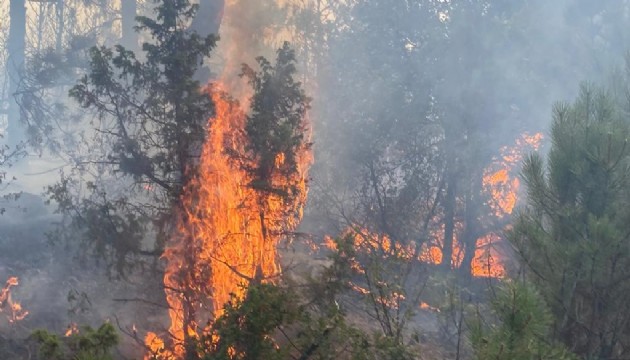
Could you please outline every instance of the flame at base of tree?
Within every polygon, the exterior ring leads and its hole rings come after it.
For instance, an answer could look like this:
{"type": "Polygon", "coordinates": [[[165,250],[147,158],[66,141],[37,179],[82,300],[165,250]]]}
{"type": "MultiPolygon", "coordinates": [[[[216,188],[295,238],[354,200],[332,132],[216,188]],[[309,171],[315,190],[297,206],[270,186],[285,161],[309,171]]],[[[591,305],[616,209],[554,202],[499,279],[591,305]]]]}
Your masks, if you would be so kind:
{"type": "Polygon", "coordinates": [[[4,286],[0,291],[0,313],[5,313],[9,323],[15,323],[24,319],[29,313],[29,312],[23,309],[20,303],[13,300],[11,294],[11,288],[19,285],[18,277],[10,277],[6,282],[4,286]]]}
{"type": "MultiPolygon", "coordinates": [[[[356,226],[348,229],[343,236],[352,236],[354,239],[353,243],[358,253],[369,254],[375,254],[382,257],[393,258],[404,261],[418,261],[428,264],[440,264],[442,260],[442,247],[438,245],[428,246],[424,244],[419,248],[412,242],[405,245],[399,242],[392,242],[387,235],[380,235],[356,226]]],[[[484,277],[501,278],[506,275],[505,268],[502,262],[503,257],[497,245],[502,239],[494,233],[490,233],[478,239],[470,273],[475,277],[484,277]]],[[[463,260],[463,251],[457,240],[454,238],[453,253],[451,263],[453,268],[459,268],[463,260]]],[[[363,267],[354,260],[350,260],[352,269],[358,273],[365,273],[363,267]]],[[[324,244],[328,249],[336,250],[336,244],[330,238],[326,238],[324,244]]]]}
{"type": "MultiPolygon", "coordinates": [[[[232,295],[241,298],[250,282],[274,281],[280,271],[277,252],[277,244],[295,229],[301,217],[307,194],[307,172],[312,160],[310,147],[304,147],[295,155],[297,170],[290,175],[273,173],[265,186],[256,183],[248,169],[254,167],[255,159],[248,155],[248,139],[244,129],[248,118],[236,102],[220,89],[216,88],[211,92],[216,108],[216,117],[210,121],[208,135],[202,151],[195,177],[184,190],[176,234],[169,242],[163,256],[167,263],[164,279],[171,323],[169,331],[175,342],[172,351],[167,350],[163,340],[153,333],[148,334],[145,342],[153,354],[161,354],[160,359],[180,358],[184,351],[184,339],[197,337],[205,332],[213,319],[222,315],[223,307],[232,295]],[[268,190],[283,188],[291,194],[268,190]]],[[[282,168],[286,157],[280,152],[274,160],[274,168],[282,168]]]]}
{"type": "MultiPolygon", "coordinates": [[[[518,192],[520,184],[515,174],[526,153],[530,151],[537,151],[540,147],[543,137],[542,133],[529,134],[524,132],[515,142],[514,146],[506,146],[500,149],[501,156],[495,159],[492,164],[484,170],[482,182],[483,190],[488,196],[487,205],[492,211],[491,217],[500,219],[512,213],[518,200],[518,192]]],[[[385,256],[394,256],[399,259],[418,261],[429,264],[441,264],[443,256],[444,225],[431,234],[431,241],[424,244],[418,249],[413,242],[406,245],[399,243],[392,243],[388,236],[376,234],[357,226],[352,226],[346,231],[346,235],[350,232],[357,241],[354,242],[358,252],[371,253],[378,251],[385,256]]],[[[470,274],[475,277],[502,278],[506,276],[505,263],[505,255],[501,249],[502,238],[498,233],[498,231],[490,231],[476,240],[475,252],[471,264],[470,274]]],[[[465,225],[462,221],[455,223],[451,264],[452,269],[461,268],[464,256],[464,249],[458,240],[457,235],[462,233],[465,225]]],[[[334,249],[335,245],[331,239],[326,238],[324,245],[329,248],[334,249]]],[[[353,264],[353,268],[362,271],[360,264],[353,264]]]]}
{"type": "MultiPolygon", "coordinates": [[[[518,194],[520,183],[516,173],[526,154],[531,151],[539,151],[543,137],[541,133],[530,134],[524,133],[515,140],[514,146],[505,146],[500,149],[500,155],[484,170],[482,181],[483,190],[488,196],[487,206],[492,210],[491,218],[500,219],[512,214],[518,200],[518,194]]],[[[476,240],[475,254],[471,264],[471,274],[476,277],[503,278],[506,274],[504,262],[505,256],[501,250],[502,237],[495,231],[490,231],[476,240]]],[[[440,264],[442,260],[442,240],[437,240],[426,246],[422,256],[422,260],[429,263],[440,264]]],[[[451,263],[452,268],[459,268],[463,260],[463,248],[455,235],[453,241],[453,247],[451,263]]],[[[460,222],[455,224],[456,233],[462,233],[464,224],[460,222]]],[[[434,235],[434,239],[443,239],[443,227],[440,233],[434,235]]]]}
{"type": "MultiPolygon", "coordinates": [[[[503,261],[505,257],[500,250],[500,244],[502,240],[496,233],[492,232],[478,239],[476,243],[475,253],[471,263],[470,273],[474,277],[504,278],[506,275],[505,267],[503,261]]],[[[419,259],[423,262],[429,264],[441,264],[443,256],[442,247],[443,230],[441,235],[435,237],[440,240],[433,241],[430,245],[424,244],[419,259]]],[[[463,260],[464,252],[463,248],[455,236],[453,240],[453,246],[451,262],[451,267],[455,269],[461,267],[463,260]]]]}

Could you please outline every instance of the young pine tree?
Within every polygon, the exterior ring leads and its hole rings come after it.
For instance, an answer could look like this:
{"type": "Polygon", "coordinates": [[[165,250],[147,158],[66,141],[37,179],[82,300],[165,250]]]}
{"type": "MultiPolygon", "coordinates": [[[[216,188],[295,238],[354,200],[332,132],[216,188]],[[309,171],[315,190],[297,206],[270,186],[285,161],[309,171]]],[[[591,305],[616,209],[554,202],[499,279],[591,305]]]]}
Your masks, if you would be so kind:
{"type": "Polygon", "coordinates": [[[502,285],[491,305],[493,315],[497,321],[496,325],[486,325],[479,319],[473,323],[471,334],[471,340],[475,355],[475,359],[484,360],[488,359],[501,360],[569,360],[575,358],[560,346],[555,346],[551,344],[548,337],[552,318],[546,305],[539,294],[531,285],[526,283],[509,282],[502,285]]]}
{"type": "Polygon", "coordinates": [[[527,207],[520,212],[509,237],[526,267],[528,276],[552,310],[553,338],[561,341],[573,352],[585,358],[596,359],[628,358],[630,341],[630,244],[628,238],[630,231],[630,145],[627,140],[630,133],[630,121],[608,93],[584,85],[574,104],[560,104],[555,107],[551,133],[551,147],[546,163],[540,155],[531,155],[524,163],[523,178],[528,191],[527,207]]]}

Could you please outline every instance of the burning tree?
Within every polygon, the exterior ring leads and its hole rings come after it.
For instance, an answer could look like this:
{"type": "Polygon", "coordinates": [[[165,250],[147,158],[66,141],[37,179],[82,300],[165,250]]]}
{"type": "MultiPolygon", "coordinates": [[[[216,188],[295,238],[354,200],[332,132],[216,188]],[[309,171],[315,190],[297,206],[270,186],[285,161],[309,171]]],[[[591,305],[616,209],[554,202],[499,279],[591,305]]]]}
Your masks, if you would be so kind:
{"type": "MultiPolygon", "coordinates": [[[[308,140],[309,129],[305,118],[310,101],[302,89],[301,84],[293,79],[296,72],[294,52],[285,41],[282,48],[278,50],[275,66],[262,57],[256,58],[261,71],[256,71],[247,65],[243,65],[243,74],[256,92],[252,99],[251,112],[245,125],[245,136],[248,141],[243,154],[234,154],[242,169],[249,174],[251,181],[248,185],[259,194],[258,202],[263,212],[273,211],[267,203],[274,198],[283,202],[281,221],[286,221],[288,217],[301,216],[299,211],[305,200],[305,182],[303,167],[310,163],[310,144],[308,140]]],[[[261,224],[264,224],[265,214],[261,213],[261,224]]],[[[263,229],[263,237],[268,237],[267,229],[263,229]]]]}
{"type": "Polygon", "coordinates": [[[306,198],[306,175],[311,159],[306,118],[309,102],[299,82],[295,81],[295,55],[287,43],[278,51],[274,66],[262,57],[258,57],[259,71],[244,65],[243,74],[252,86],[254,93],[250,100],[252,110],[246,115],[237,102],[216,85],[212,94],[218,110],[210,123],[208,141],[204,144],[197,176],[188,184],[182,197],[184,208],[179,220],[178,232],[170,241],[165,254],[168,263],[164,280],[167,287],[167,299],[172,309],[170,333],[174,339],[174,355],[195,358],[197,340],[206,330],[206,325],[223,314],[223,307],[233,296],[239,299],[249,284],[276,278],[279,274],[276,247],[297,226],[306,198]]]}

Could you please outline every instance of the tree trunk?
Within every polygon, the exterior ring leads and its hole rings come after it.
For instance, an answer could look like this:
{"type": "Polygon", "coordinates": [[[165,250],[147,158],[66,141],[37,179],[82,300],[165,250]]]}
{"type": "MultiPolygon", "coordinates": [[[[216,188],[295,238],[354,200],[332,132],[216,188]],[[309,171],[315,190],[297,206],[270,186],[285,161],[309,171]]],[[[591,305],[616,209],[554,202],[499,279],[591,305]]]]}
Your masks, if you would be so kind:
{"type": "Polygon", "coordinates": [[[64,1],[59,0],[56,5],[56,19],[57,23],[56,42],[56,50],[59,54],[63,48],[63,35],[65,28],[64,20],[65,22],[64,15],[64,1]]]}
{"type": "Polygon", "coordinates": [[[446,195],[444,201],[445,218],[444,220],[445,226],[442,251],[442,260],[440,266],[444,271],[450,271],[451,267],[451,261],[453,253],[454,234],[455,226],[455,216],[457,181],[454,170],[455,164],[454,158],[449,161],[447,172],[447,177],[446,195]]]}
{"type": "Polygon", "coordinates": [[[25,55],[26,15],[25,0],[10,0],[10,11],[9,9],[10,24],[8,44],[8,52],[7,71],[9,80],[8,109],[8,117],[7,138],[5,141],[12,147],[20,144],[23,140],[23,133],[21,127],[21,120],[18,93],[21,76],[23,72],[25,60],[25,55]]]}
{"type": "Polygon", "coordinates": [[[473,180],[466,196],[464,224],[465,228],[463,232],[460,244],[464,252],[464,254],[459,271],[462,279],[469,280],[472,276],[472,265],[477,247],[477,241],[479,237],[483,235],[481,230],[482,226],[479,219],[479,207],[480,207],[478,195],[482,192],[481,175],[475,173],[472,177],[473,180]]]}

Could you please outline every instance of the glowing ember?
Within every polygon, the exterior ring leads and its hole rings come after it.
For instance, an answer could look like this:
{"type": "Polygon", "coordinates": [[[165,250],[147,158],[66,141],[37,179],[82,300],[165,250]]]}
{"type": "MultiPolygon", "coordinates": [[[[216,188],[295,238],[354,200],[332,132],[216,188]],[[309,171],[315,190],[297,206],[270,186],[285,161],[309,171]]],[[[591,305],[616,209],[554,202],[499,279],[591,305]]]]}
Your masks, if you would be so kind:
{"type": "Polygon", "coordinates": [[[19,282],[17,277],[10,277],[6,282],[4,287],[0,291],[0,313],[5,312],[7,313],[7,318],[10,323],[14,323],[22,320],[30,313],[23,309],[20,303],[16,302],[12,299],[11,292],[11,288],[17,286],[19,282]]]}

